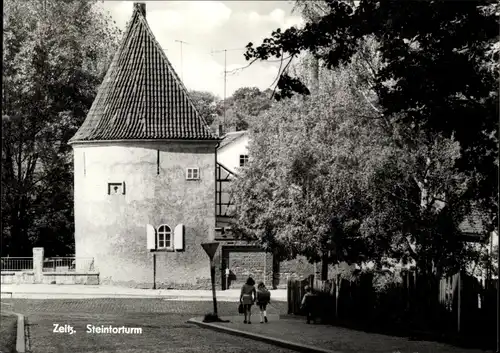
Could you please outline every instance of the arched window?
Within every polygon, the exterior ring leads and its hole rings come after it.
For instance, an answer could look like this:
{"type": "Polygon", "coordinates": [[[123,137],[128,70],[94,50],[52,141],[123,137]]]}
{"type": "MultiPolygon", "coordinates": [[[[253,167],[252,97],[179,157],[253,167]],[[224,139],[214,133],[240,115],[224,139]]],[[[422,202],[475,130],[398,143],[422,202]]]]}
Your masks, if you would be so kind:
{"type": "Polygon", "coordinates": [[[167,249],[172,247],[172,237],[171,228],[167,225],[164,224],[159,226],[157,234],[157,248],[160,249],[167,249]]]}

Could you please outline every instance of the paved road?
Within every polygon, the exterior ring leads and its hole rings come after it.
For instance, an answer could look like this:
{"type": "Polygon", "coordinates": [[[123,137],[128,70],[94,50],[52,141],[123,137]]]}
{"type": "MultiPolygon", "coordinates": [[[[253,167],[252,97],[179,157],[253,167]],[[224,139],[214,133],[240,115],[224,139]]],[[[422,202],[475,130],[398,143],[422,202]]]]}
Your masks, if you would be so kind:
{"type": "MultiPolygon", "coordinates": [[[[149,352],[153,353],[160,352],[206,353],[211,352],[269,352],[284,353],[293,352],[262,343],[238,337],[199,328],[186,322],[190,317],[202,315],[212,310],[212,302],[167,301],[159,299],[99,299],[77,300],[15,300],[2,300],[13,304],[13,310],[27,315],[28,333],[30,344],[27,348],[33,353],[84,352],[119,352],[130,353],[149,352]],[[120,327],[141,328],[143,334],[96,334],[86,333],[87,325],[120,327]],[[55,323],[67,331],[70,325],[76,333],[53,333],[55,323]]],[[[219,314],[224,315],[234,315],[236,308],[235,303],[221,302],[219,306],[219,314]]]]}

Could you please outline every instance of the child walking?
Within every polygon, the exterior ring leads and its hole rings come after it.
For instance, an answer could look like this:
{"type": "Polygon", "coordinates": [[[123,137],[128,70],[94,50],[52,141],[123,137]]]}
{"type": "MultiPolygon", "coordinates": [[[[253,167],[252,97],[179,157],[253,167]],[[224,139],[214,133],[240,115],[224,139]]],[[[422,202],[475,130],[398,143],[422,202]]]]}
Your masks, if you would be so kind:
{"type": "Polygon", "coordinates": [[[307,324],[310,324],[311,318],[314,322],[314,314],[313,309],[311,306],[310,302],[308,302],[308,297],[309,297],[313,296],[312,289],[308,286],[305,287],[305,292],[306,292],[303,297],[301,304],[301,309],[305,311],[306,313],[307,320],[307,324]]]}
{"type": "Polygon", "coordinates": [[[247,281],[242,287],[240,297],[240,302],[244,308],[244,324],[251,324],[251,307],[256,300],[256,296],[255,281],[250,277],[248,277],[247,281]]]}
{"type": "Polygon", "coordinates": [[[267,305],[269,304],[270,300],[270,293],[269,291],[266,287],[263,282],[260,282],[257,289],[257,305],[259,306],[260,312],[260,323],[266,322],[267,323],[268,321],[266,311],[267,305]]]}

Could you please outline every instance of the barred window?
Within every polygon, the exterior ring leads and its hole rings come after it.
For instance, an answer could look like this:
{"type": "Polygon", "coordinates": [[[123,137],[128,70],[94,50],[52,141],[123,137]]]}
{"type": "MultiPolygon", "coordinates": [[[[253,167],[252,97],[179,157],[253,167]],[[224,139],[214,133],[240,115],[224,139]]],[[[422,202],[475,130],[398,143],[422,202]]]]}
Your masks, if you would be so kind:
{"type": "Polygon", "coordinates": [[[244,167],[247,166],[249,160],[249,156],[247,155],[240,155],[239,159],[239,163],[240,167],[244,167]]]}

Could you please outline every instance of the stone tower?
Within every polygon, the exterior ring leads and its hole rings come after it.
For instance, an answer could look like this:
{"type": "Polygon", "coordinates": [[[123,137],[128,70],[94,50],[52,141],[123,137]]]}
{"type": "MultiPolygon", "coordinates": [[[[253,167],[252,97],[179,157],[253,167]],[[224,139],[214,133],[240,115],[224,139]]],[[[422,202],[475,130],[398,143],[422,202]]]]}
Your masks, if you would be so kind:
{"type": "Polygon", "coordinates": [[[145,4],[134,4],[133,14],[125,32],[123,40],[112,62],[85,121],[70,142],[74,152],[75,251],[77,257],[94,257],[96,266],[100,273],[101,282],[140,287],[151,287],[153,280],[153,254],[155,254],[157,287],[190,288],[206,288],[210,282],[208,259],[200,244],[214,239],[215,217],[215,174],[217,137],[212,134],[206,122],[195,109],[183,84],[147,24],[145,4]],[[148,231],[150,235],[149,250],[147,246],[148,231]]]}

